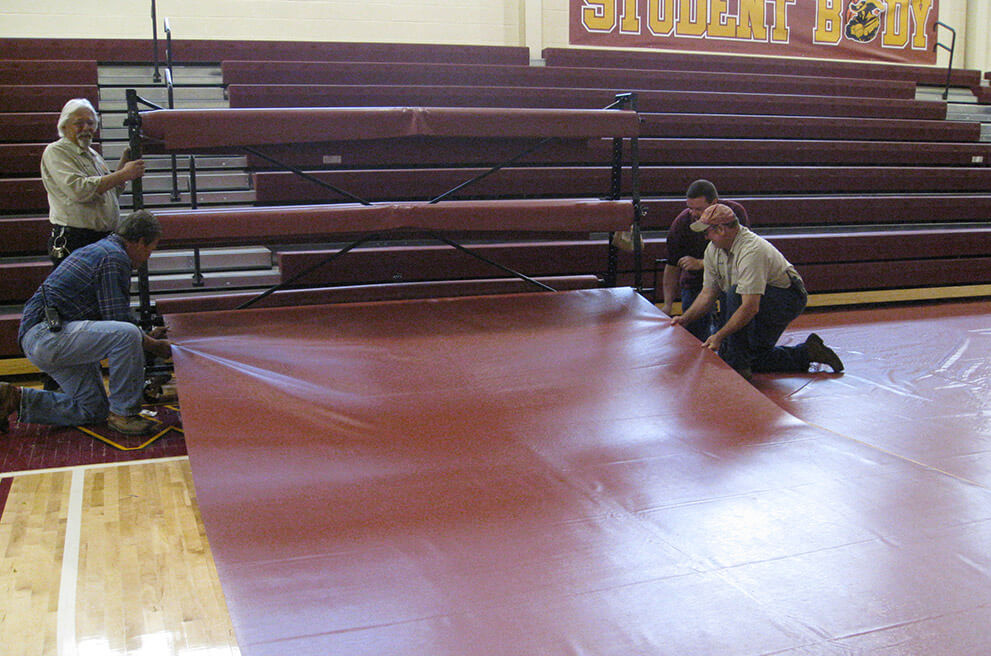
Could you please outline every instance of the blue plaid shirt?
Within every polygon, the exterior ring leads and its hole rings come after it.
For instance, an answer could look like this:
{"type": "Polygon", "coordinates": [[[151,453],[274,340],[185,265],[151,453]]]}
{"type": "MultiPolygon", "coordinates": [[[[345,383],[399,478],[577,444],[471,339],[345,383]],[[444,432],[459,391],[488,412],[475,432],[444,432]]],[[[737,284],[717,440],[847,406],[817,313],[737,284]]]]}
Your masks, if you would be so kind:
{"type": "Polygon", "coordinates": [[[120,236],[113,234],[101,240],[72,252],[47,278],[24,306],[18,337],[19,342],[29,329],[44,319],[45,301],[57,309],[64,323],[82,320],[97,320],[135,322],[130,306],[130,280],[132,265],[120,236]]]}

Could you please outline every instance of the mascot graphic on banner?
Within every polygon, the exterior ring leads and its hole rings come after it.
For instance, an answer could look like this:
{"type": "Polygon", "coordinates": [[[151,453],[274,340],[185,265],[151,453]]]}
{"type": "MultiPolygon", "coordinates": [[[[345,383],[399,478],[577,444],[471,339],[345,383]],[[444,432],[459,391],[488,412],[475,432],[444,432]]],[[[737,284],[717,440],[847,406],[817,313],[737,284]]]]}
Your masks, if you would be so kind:
{"type": "Polygon", "coordinates": [[[846,38],[862,43],[869,43],[876,37],[879,31],[882,14],[887,10],[885,0],[861,0],[850,3],[847,14],[848,19],[845,29],[846,38]]]}

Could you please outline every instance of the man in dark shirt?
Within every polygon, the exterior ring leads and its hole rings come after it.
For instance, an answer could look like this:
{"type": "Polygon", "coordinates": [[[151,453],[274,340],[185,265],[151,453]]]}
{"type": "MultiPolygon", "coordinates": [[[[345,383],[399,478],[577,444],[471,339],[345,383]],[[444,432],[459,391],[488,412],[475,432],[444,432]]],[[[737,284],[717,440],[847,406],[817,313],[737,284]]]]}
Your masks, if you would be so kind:
{"type": "MultiPolygon", "coordinates": [[[[692,182],[686,192],[686,208],[673,221],[666,237],[667,259],[663,273],[663,313],[673,316],[673,303],[680,297],[682,311],[687,310],[702,289],[703,271],[702,257],[707,245],[706,238],[690,229],[691,222],[698,220],[705,208],[718,203],[723,203],[730,207],[736,215],[741,225],[749,227],[750,223],[745,209],[739,204],[732,201],[720,200],[714,183],[702,179],[692,182]]],[[[713,331],[713,313],[709,312],[684,327],[701,341],[705,341],[713,331]]]]}
{"type": "Polygon", "coordinates": [[[110,236],[75,251],[54,270],[24,306],[19,335],[21,347],[30,361],[57,381],[63,391],[57,392],[16,387],[0,382],[0,429],[6,429],[9,415],[18,410],[20,422],[60,425],[74,425],[106,422],[113,430],[130,435],[140,435],[151,431],[157,424],[139,415],[144,383],[144,350],[164,358],[170,355],[169,341],[143,333],[135,323],[130,308],[130,278],[132,269],[143,265],[157,246],[162,227],[149,211],[139,210],[124,218],[110,236]],[[100,362],[105,358],[109,361],[109,399],[104,386],[100,362]],[[48,315],[50,310],[57,311],[56,326],[48,315]]]}

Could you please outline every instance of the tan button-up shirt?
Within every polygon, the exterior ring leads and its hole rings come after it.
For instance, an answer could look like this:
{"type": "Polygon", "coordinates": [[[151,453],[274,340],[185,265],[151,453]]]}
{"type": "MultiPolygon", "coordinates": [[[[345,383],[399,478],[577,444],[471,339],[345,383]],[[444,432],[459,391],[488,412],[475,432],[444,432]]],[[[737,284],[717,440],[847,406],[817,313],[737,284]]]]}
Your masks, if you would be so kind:
{"type": "Polygon", "coordinates": [[[704,287],[717,287],[720,291],[727,292],[736,284],[738,294],[764,294],[767,286],[782,288],[790,288],[792,278],[801,278],[796,270],[772,244],[742,225],[729,251],[716,247],[712,242],[708,244],[703,258],[704,268],[704,287]]]}
{"type": "Polygon", "coordinates": [[[91,148],[84,148],[65,138],[46,146],[41,162],[41,176],[47,192],[50,211],[49,218],[52,224],[109,232],[115,230],[120,214],[118,198],[120,191],[119,187],[100,194],[96,192],[101,177],[112,173],[103,158],[91,148]]]}

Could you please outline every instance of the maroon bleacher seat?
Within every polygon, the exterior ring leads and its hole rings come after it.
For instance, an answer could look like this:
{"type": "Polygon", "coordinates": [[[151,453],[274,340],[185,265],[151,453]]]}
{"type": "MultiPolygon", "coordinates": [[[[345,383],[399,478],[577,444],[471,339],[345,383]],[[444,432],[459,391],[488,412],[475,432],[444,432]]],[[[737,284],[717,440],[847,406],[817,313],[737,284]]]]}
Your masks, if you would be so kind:
{"type": "Polygon", "coordinates": [[[613,69],[451,64],[388,62],[323,61],[317,62],[225,61],[221,65],[224,84],[391,85],[411,86],[415,85],[592,88],[616,90],[671,90],[851,96],[915,99],[915,84],[909,81],[874,80],[868,86],[853,78],[686,71],[645,71],[613,69]]]}
{"type": "MultiPolygon", "coordinates": [[[[829,60],[765,57],[689,52],[674,52],[563,48],[546,48],[541,52],[548,66],[595,66],[609,68],[738,72],[861,78],[865,79],[908,80],[927,85],[942,86],[946,81],[947,69],[943,67],[856,61],[833,61],[829,60]]],[[[980,71],[969,69],[952,69],[950,83],[955,86],[969,87],[980,81],[980,71]]]]}
{"type": "Polygon", "coordinates": [[[75,98],[87,98],[95,107],[99,107],[99,90],[95,84],[76,84],[72,85],[6,85],[0,86],[0,112],[59,112],[68,100],[75,98]]]}
{"type": "Polygon", "coordinates": [[[96,60],[59,60],[49,59],[37,60],[33,59],[19,60],[0,59],[0,85],[98,85],[98,67],[96,60]]]}
{"type": "MultiPolygon", "coordinates": [[[[255,85],[235,84],[227,87],[231,107],[315,107],[402,106],[407,105],[453,107],[602,108],[613,102],[616,90],[527,87],[362,85],[255,85]]],[[[877,98],[867,102],[857,97],[715,92],[668,91],[642,91],[637,93],[639,111],[648,112],[830,116],[861,118],[942,119],[946,117],[946,102],[877,98]]]]}

